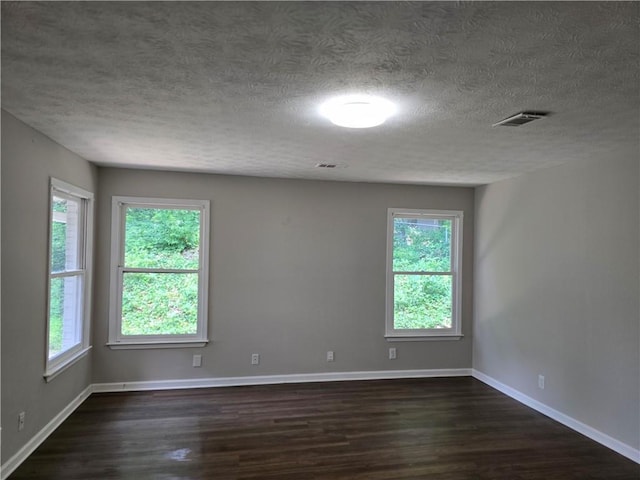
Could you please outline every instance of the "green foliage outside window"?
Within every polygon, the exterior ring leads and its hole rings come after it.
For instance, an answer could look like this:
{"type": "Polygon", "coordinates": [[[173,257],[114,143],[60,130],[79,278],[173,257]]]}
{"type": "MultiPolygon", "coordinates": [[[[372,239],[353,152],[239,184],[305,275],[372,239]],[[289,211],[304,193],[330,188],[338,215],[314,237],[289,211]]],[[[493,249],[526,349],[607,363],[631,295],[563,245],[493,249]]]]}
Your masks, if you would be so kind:
{"type": "MultiPolygon", "coordinates": [[[[53,356],[62,350],[63,308],[64,282],[60,279],[52,279],[50,284],[49,327],[49,357],[53,356]]],[[[65,222],[53,221],[51,225],[52,230],[51,233],[51,272],[60,272],[65,270],[67,225],[65,222]]],[[[66,200],[54,197],[52,205],[53,212],[66,213],[67,209],[67,204],[66,200]]]]}
{"type": "Polygon", "coordinates": [[[62,340],[63,324],[62,320],[63,314],[63,308],[64,282],[59,278],[50,280],[50,304],[49,308],[50,312],[49,317],[49,357],[52,357],[62,350],[62,340]]]}
{"type": "MultiPolygon", "coordinates": [[[[195,334],[197,329],[198,291],[198,273],[142,272],[129,272],[124,274],[122,301],[122,335],[164,335],[195,334]]],[[[125,268],[138,268],[188,270],[197,270],[199,266],[200,218],[200,210],[149,208],[128,208],[126,212],[125,227],[125,268]]]]}
{"type": "MultiPolygon", "coordinates": [[[[51,236],[52,234],[51,271],[55,272],[65,271],[66,249],[67,223],[53,220],[51,236]]],[[[66,213],[67,209],[67,205],[66,200],[54,198],[53,205],[53,212],[62,213],[66,213]]]]}
{"type": "MultiPolygon", "coordinates": [[[[394,329],[417,329],[450,328],[452,324],[452,275],[426,275],[394,274],[394,329]]],[[[393,268],[394,272],[451,272],[451,220],[402,218],[395,218],[394,223],[393,268]]]]}

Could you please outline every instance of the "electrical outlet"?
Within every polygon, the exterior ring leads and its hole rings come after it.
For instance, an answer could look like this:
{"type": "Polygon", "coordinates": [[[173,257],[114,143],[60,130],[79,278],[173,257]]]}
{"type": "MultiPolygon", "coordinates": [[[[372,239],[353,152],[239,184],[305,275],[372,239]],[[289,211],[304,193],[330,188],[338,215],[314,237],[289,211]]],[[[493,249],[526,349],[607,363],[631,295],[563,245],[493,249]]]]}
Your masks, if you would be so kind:
{"type": "Polygon", "coordinates": [[[258,354],[252,354],[251,359],[251,364],[254,365],[259,365],[260,361],[260,355],[258,354]]]}
{"type": "Polygon", "coordinates": [[[333,362],[334,360],[334,352],[332,351],[327,351],[327,356],[326,358],[327,362],[333,362]]]}
{"type": "Polygon", "coordinates": [[[544,389],[545,387],[545,377],[542,375],[538,375],[538,386],[540,389],[544,389]]]}
{"type": "Polygon", "coordinates": [[[397,352],[396,347],[390,347],[389,350],[389,359],[391,359],[392,360],[397,358],[397,352]]]}
{"type": "Polygon", "coordinates": [[[25,412],[23,411],[18,414],[18,431],[22,431],[24,429],[25,423],[25,412]]]}
{"type": "Polygon", "coordinates": [[[195,367],[201,367],[202,365],[202,355],[200,354],[194,354],[193,357],[193,361],[192,366],[195,367]]]}

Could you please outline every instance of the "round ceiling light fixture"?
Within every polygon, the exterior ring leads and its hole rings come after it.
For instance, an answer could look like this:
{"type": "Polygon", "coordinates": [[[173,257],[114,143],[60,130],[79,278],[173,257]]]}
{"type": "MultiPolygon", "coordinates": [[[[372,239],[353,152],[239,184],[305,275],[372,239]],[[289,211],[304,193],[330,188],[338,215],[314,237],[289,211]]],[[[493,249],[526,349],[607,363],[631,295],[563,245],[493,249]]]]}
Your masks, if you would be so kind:
{"type": "Polygon", "coordinates": [[[320,107],[320,113],[334,124],[342,127],[351,128],[368,128],[377,126],[382,124],[390,117],[396,113],[396,107],[392,102],[380,97],[368,95],[346,95],[331,99],[324,103],[320,107]]]}

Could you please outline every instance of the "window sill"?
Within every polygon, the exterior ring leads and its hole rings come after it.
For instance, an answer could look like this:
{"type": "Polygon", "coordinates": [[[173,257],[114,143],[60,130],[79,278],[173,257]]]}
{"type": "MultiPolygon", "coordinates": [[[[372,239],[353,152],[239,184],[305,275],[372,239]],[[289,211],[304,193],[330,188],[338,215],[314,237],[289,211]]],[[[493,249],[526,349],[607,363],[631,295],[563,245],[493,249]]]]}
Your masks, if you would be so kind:
{"type": "Polygon", "coordinates": [[[59,364],[51,368],[46,370],[43,376],[46,382],[48,383],[65,370],[87,355],[87,354],[92,347],[90,346],[79,351],[71,357],[59,364]]]}
{"type": "Polygon", "coordinates": [[[389,342],[405,342],[428,341],[445,341],[460,340],[465,336],[462,334],[442,334],[440,335],[426,335],[422,336],[418,335],[413,336],[391,335],[385,335],[386,340],[389,342]]]}
{"type": "Polygon", "coordinates": [[[209,341],[210,340],[206,339],[205,340],[169,341],[163,342],[159,341],[147,342],[137,342],[133,341],[121,342],[110,342],[105,345],[114,350],[127,349],[157,349],[180,348],[197,348],[206,346],[209,341]]]}

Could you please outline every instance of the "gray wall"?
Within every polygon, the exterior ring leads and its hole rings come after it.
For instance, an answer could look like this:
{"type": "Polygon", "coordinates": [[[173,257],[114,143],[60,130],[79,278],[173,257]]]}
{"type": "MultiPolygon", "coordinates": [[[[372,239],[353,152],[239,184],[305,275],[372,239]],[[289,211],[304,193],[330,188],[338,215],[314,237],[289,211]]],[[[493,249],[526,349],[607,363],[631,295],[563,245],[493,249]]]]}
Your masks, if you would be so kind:
{"type": "Polygon", "coordinates": [[[44,382],[45,353],[48,229],[49,177],[52,176],[95,192],[97,183],[97,169],[87,162],[16,119],[2,110],[2,177],[1,182],[2,284],[2,343],[1,347],[2,361],[1,417],[2,423],[2,463],[7,460],[91,383],[91,363],[90,354],[49,382],[44,382]],[[17,416],[20,411],[26,411],[26,423],[23,432],[17,430],[17,416]]]}
{"type": "Polygon", "coordinates": [[[479,188],[476,194],[474,345],[474,368],[539,401],[637,449],[640,445],[639,256],[639,165],[636,159],[610,160],[553,168],[479,188]],[[537,388],[537,374],[546,376],[545,390],[537,388]]]}
{"type": "Polygon", "coordinates": [[[99,180],[97,248],[94,314],[94,383],[276,374],[407,369],[470,368],[473,249],[473,188],[446,188],[268,179],[100,168],[99,180]],[[211,200],[211,254],[209,320],[210,345],[200,349],[147,350],[111,350],[105,346],[107,339],[111,199],[113,195],[160,196],[211,200]],[[384,338],[386,218],[388,207],[459,209],[465,211],[464,258],[463,341],[408,342],[389,344],[384,338]],[[203,368],[191,367],[193,353],[203,354],[203,368]],[[250,354],[261,353],[261,366],[250,366],[250,354]],[[398,360],[387,359],[389,345],[398,347],[398,360]],[[335,350],[335,363],[326,363],[326,350],[335,350]]]}

